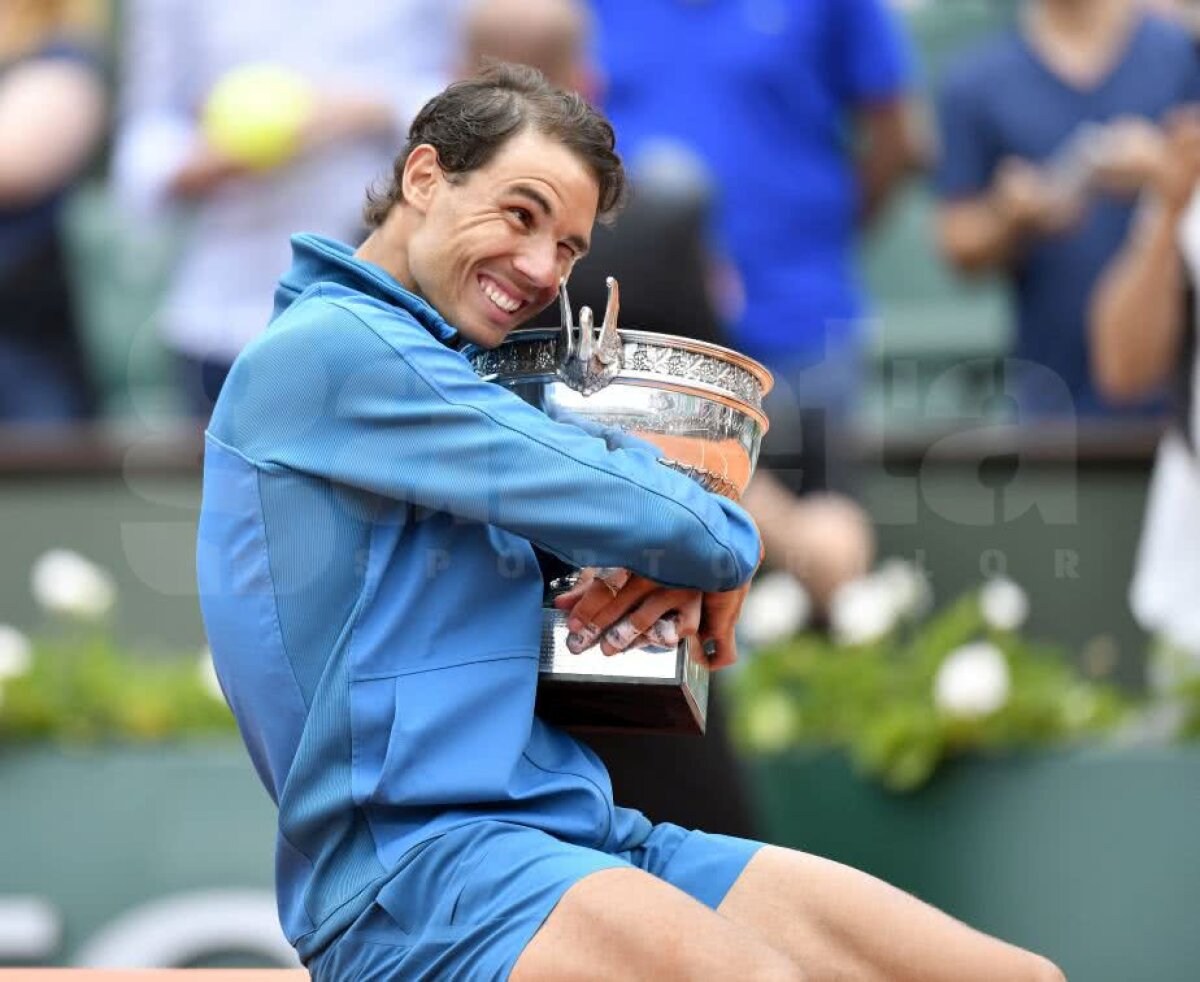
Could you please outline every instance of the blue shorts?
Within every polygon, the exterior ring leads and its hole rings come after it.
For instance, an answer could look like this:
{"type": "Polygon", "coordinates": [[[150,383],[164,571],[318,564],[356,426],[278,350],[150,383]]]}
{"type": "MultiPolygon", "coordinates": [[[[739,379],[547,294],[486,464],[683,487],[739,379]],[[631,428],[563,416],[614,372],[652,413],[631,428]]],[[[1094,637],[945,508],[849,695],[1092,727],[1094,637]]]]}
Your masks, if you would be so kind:
{"type": "Polygon", "coordinates": [[[435,838],[414,848],[365,912],[308,966],[313,982],[366,982],[370,980],[506,980],[519,956],[565,892],[585,876],[603,869],[636,867],[658,877],[715,910],[761,844],[747,840],[689,830],[665,823],[655,826],[644,844],[613,854],[565,843],[533,827],[483,820],[435,838]]]}

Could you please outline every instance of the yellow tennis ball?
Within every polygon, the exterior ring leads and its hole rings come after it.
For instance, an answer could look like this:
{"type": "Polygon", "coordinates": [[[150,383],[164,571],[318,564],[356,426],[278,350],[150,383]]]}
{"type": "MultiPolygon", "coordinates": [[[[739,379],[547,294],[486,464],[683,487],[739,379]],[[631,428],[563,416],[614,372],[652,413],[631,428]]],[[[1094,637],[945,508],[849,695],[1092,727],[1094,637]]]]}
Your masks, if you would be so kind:
{"type": "Polygon", "coordinates": [[[313,110],[314,98],[310,85],[299,75],[279,66],[262,64],[245,66],[232,70],[221,77],[211,91],[203,109],[202,124],[205,135],[211,144],[236,162],[255,169],[269,169],[286,162],[298,151],[301,133],[313,110]]]}

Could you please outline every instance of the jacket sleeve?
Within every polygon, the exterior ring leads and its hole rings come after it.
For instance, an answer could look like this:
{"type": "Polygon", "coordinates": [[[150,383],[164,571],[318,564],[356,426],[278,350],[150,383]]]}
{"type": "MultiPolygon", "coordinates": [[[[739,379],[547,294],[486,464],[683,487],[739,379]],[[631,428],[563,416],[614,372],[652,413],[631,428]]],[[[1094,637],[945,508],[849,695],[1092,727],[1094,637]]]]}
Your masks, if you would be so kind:
{"type": "Polygon", "coordinates": [[[462,355],[440,344],[419,326],[392,315],[361,316],[356,306],[336,301],[306,300],[242,354],[231,373],[209,428],[211,435],[262,466],[300,471],[423,508],[501,527],[575,565],[619,565],[669,585],[721,591],[739,586],[751,576],[761,554],[757,528],[739,506],[659,464],[654,455],[636,446],[610,449],[604,440],[550,418],[500,386],[480,380],[462,355]]]}

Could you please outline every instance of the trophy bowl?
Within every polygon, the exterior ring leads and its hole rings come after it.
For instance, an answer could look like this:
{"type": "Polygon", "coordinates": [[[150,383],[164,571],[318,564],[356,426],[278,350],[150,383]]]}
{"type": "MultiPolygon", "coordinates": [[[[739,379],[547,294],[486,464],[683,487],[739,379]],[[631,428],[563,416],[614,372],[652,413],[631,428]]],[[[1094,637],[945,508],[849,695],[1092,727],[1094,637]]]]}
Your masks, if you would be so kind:
{"type": "MultiPolygon", "coordinates": [[[[555,419],[574,423],[592,432],[615,430],[653,446],[662,464],[678,470],[711,491],[738,500],[749,482],[768,423],[762,407],[773,377],[762,365],[728,348],[671,335],[616,328],[616,283],[611,281],[609,309],[598,334],[593,330],[590,310],[583,308],[577,331],[563,290],[563,324],[558,328],[516,329],[495,349],[475,349],[469,356],[479,377],[507,387],[555,419]]],[[[669,648],[636,648],[607,657],[596,646],[578,655],[566,649],[565,615],[552,606],[553,597],[570,586],[573,576],[549,583],[544,604],[537,712],[545,721],[571,729],[704,733],[709,671],[692,652],[694,637],[669,648]]]]}

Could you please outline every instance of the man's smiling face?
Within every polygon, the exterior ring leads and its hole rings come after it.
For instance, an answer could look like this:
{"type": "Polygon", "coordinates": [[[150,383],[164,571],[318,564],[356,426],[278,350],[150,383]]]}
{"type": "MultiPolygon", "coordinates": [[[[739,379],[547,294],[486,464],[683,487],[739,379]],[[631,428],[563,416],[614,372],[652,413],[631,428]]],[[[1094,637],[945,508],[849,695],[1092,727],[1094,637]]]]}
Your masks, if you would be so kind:
{"type": "Polygon", "coordinates": [[[574,262],[587,251],[598,206],[599,184],[584,162],[559,141],[528,128],[509,139],[487,165],[453,178],[444,174],[432,157],[424,219],[409,241],[408,265],[416,290],[467,340],[488,348],[498,345],[508,333],[555,300],[560,281],[567,276],[574,262]]]}

